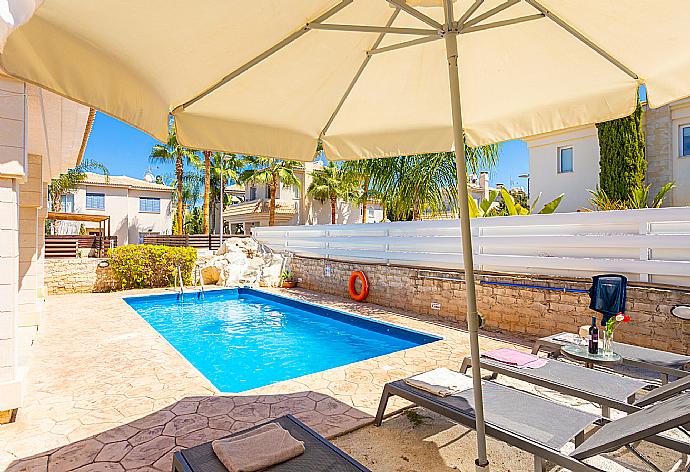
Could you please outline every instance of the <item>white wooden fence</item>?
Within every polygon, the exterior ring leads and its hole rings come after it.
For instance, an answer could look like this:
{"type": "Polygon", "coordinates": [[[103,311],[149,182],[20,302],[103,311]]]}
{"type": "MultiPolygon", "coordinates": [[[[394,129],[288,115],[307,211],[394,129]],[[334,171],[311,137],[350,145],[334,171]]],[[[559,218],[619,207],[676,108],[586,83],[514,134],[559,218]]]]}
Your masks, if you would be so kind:
{"type": "MultiPolygon", "coordinates": [[[[548,215],[479,218],[471,220],[476,268],[482,270],[517,273],[588,277],[596,273],[623,273],[635,280],[690,286],[690,207],[600,212],[565,213],[548,215]]],[[[364,224],[275,227],[257,227],[252,229],[254,237],[274,250],[298,255],[341,260],[447,269],[463,269],[459,220],[429,221],[364,224]]]]}

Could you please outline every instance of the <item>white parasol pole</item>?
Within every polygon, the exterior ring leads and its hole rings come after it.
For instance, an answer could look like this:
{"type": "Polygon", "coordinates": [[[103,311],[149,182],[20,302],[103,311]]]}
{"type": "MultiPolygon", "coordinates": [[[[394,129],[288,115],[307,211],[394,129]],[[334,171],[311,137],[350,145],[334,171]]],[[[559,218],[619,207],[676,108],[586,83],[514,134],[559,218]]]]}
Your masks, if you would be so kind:
{"type": "Polygon", "coordinates": [[[449,80],[452,112],[460,217],[466,292],[466,298],[467,320],[470,340],[477,443],[477,458],[475,462],[475,469],[485,471],[489,469],[489,464],[487,458],[484,416],[480,369],[480,359],[478,333],[478,314],[476,304],[476,298],[470,220],[469,213],[464,137],[462,122],[460,88],[458,73],[458,57],[457,34],[453,22],[453,11],[452,0],[444,0],[445,17],[447,30],[444,37],[448,62],[449,80]]]}

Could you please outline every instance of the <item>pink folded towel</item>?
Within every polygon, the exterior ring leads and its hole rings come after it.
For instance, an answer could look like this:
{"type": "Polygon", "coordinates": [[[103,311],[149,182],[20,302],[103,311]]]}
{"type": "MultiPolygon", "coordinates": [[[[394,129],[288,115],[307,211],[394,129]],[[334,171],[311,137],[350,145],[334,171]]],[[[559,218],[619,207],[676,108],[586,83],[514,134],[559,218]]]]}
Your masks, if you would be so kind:
{"type": "Polygon", "coordinates": [[[252,472],[262,470],[276,464],[285,462],[305,452],[304,443],[291,436],[289,432],[276,423],[270,423],[256,429],[233,437],[217,440],[212,442],[213,451],[226,468],[231,472],[252,472]]]}
{"type": "Polygon", "coordinates": [[[547,364],[547,359],[541,358],[535,355],[507,348],[502,348],[485,352],[481,356],[521,368],[537,368],[542,367],[547,364]]]}

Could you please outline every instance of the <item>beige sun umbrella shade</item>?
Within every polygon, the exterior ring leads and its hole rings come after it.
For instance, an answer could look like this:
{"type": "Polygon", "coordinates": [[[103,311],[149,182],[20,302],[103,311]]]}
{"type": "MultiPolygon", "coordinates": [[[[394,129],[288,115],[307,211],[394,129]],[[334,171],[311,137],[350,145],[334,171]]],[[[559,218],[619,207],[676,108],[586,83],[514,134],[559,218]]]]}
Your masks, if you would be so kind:
{"type": "MultiPolygon", "coordinates": [[[[330,159],[394,156],[452,149],[453,136],[445,44],[442,0],[408,0],[423,15],[421,19],[398,9],[402,1],[368,0],[254,0],[250,1],[188,0],[25,0],[9,1],[11,14],[2,15],[5,44],[0,59],[7,73],[94,107],[165,141],[170,113],[174,112],[179,141],[191,147],[311,161],[319,137],[330,159]],[[395,45],[412,41],[411,46],[399,48],[395,45]]],[[[470,145],[492,143],[615,118],[631,113],[636,105],[638,86],[646,83],[649,104],[655,107],[690,94],[690,11],[685,0],[456,0],[454,29],[458,30],[459,70],[464,131],[470,145]]]]}

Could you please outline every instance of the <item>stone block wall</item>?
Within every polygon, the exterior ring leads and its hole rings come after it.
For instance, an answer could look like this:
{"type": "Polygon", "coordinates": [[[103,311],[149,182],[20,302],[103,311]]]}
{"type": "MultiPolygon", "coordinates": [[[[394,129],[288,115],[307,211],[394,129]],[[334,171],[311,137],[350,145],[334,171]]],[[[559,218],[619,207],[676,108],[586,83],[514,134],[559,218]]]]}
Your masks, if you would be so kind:
{"type": "MultiPolygon", "coordinates": [[[[485,273],[478,273],[477,297],[479,310],[484,319],[484,329],[506,331],[528,337],[539,337],[563,331],[576,332],[578,326],[591,324],[591,316],[599,314],[589,310],[589,294],[562,290],[587,290],[591,283],[589,279],[577,279],[485,273]],[[530,287],[546,287],[557,290],[530,287]]],[[[367,274],[370,287],[369,302],[459,322],[465,322],[465,289],[462,272],[421,270],[407,267],[330,261],[295,256],[292,262],[292,270],[301,279],[300,286],[307,289],[348,298],[347,282],[352,271],[361,270],[367,274]]],[[[690,289],[634,284],[628,286],[626,312],[634,319],[631,323],[621,326],[616,332],[616,340],[652,348],[690,354],[690,321],[683,321],[670,314],[671,309],[678,304],[690,305],[690,289]]]]}
{"type": "Polygon", "coordinates": [[[111,267],[99,267],[99,263],[108,259],[90,258],[56,258],[45,260],[45,284],[49,295],[76,293],[101,292],[110,292],[121,288],[114,276],[111,267]]]}
{"type": "MultiPolygon", "coordinates": [[[[673,139],[671,110],[669,104],[656,109],[645,108],[644,114],[645,146],[646,157],[648,164],[646,183],[652,186],[650,194],[655,195],[662,186],[674,180],[673,175],[673,154],[672,149],[673,139]]],[[[673,198],[667,198],[663,206],[673,206],[673,198]]]]}

